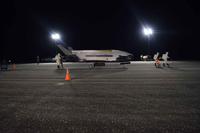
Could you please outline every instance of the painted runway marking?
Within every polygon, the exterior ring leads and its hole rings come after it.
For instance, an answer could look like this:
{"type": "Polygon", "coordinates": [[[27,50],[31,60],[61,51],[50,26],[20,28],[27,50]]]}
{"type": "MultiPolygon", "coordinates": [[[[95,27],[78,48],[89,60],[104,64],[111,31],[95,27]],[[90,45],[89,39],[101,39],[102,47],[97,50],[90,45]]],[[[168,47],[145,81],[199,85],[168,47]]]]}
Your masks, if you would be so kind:
{"type": "Polygon", "coordinates": [[[65,84],[62,82],[60,82],[55,85],[61,86],[65,84]]]}

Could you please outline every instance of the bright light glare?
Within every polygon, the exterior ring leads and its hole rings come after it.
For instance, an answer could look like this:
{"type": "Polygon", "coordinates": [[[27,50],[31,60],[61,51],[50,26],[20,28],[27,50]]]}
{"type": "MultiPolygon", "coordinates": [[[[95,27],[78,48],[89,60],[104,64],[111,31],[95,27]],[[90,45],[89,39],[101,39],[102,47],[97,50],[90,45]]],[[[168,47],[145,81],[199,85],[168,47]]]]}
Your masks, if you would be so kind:
{"type": "Polygon", "coordinates": [[[51,34],[51,38],[54,40],[60,40],[61,38],[60,34],[56,33],[52,33],[54,34],[51,34]]]}
{"type": "Polygon", "coordinates": [[[143,28],[143,31],[144,35],[149,36],[153,34],[153,30],[150,28],[143,28]]]}

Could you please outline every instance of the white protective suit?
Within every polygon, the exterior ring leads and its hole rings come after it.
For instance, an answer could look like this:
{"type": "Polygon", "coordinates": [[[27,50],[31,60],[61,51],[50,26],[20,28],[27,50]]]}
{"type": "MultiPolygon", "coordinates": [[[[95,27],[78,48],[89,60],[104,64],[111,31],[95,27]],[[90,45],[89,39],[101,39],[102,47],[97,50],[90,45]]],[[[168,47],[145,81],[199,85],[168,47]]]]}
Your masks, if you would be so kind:
{"type": "Polygon", "coordinates": [[[162,55],[162,59],[163,59],[165,64],[168,64],[168,60],[169,56],[168,57],[168,52],[166,52],[166,53],[162,55]]]}
{"type": "Polygon", "coordinates": [[[55,57],[55,58],[58,68],[60,68],[61,64],[61,56],[59,52],[55,57]]]}
{"type": "Polygon", "coordinates": [[[153,59],[156,61],[158,59],[159,53],[158,51],[154,56],[153,59]]]}

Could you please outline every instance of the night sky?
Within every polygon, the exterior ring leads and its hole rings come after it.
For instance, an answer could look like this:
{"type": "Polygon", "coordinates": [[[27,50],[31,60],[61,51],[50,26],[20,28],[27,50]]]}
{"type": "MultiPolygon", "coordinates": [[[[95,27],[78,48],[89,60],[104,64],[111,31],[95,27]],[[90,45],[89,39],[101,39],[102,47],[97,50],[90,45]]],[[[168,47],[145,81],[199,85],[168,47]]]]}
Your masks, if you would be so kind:
{"type": "Polygon", "coordinates": [[[3,34],[3,39],[1,40],[0,55],[1,58],[9,58],[21,62],[29,61],[36,58],[37,55],[44,58],[47,57],[54,57],[58,50],[54,43],[50,38],[50,32],[60,32],[65,46],[70,46],[74,49],[117,49],[126,51],[132,53],[138,60],[140,55],[148,53],[147,46],[147,38],[143,36],[142,31],[143,25],[148,25],[152,27],[155,33],[150,40],[150,49],[152,54],[157,51],[161,53],[168,51],[171,58],[175,60],[177,59],[186,60],[200,60],[200,33],[200,18],[198,2],[192,2],[191,0],[169,1],[151,1],[115,0],[111,1],[107,0],[95,0],[91,1],[79,0],[65,0],[61,1],[57,0],[52,1],[48,0],[14,0],[16,1],[8,0],[1,2],[1,31],[3,34]]]}

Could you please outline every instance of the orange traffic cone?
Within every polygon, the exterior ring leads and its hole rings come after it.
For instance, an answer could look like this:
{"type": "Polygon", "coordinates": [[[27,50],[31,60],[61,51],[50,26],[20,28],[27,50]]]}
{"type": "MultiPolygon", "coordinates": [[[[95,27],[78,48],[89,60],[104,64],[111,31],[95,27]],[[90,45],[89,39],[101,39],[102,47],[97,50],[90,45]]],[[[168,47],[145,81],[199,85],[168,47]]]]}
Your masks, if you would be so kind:
{"type": "Polygon", "coordinates": [[[68,81],[72,80],[71,79],[71,78],[68,68],[67,70],[65,80],[68,81]]]}

